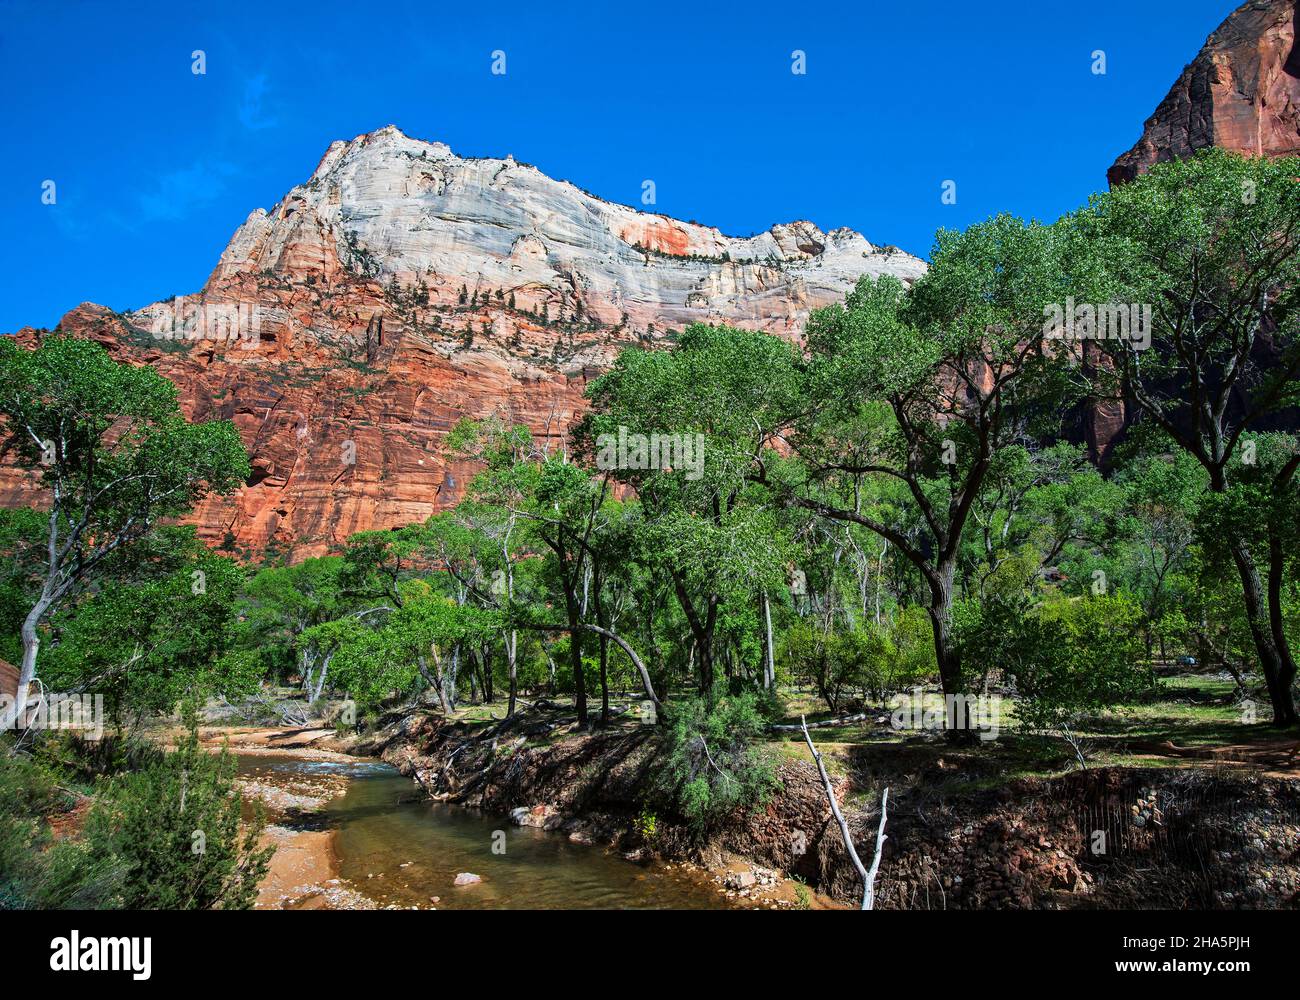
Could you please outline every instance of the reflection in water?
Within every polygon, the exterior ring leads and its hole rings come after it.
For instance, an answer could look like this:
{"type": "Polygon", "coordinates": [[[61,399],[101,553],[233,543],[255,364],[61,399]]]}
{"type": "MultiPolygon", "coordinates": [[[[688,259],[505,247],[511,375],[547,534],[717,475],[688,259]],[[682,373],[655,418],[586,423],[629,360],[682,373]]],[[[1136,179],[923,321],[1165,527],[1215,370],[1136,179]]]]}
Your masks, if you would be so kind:
{"type": "Polygon", "coordinates": [[[387,765],[371,762],[341,763],[246,757],[241,760],[241,772],[274,780],[274,774],[347,774],[351,779],[346,793],[325,807],[324,818],[337,832],[335,843],[342,877],[379,904],[457,909],[530,908],[717,908],[727,906],[727,899],[691,873],[635,865],[597,847],[575,844],[562,834],[512,826],[506,819],[427,800],[412,782],[387,765]],[[457,873],[480,874],[483,883],[459,887],[452,885],[457,873]]]}

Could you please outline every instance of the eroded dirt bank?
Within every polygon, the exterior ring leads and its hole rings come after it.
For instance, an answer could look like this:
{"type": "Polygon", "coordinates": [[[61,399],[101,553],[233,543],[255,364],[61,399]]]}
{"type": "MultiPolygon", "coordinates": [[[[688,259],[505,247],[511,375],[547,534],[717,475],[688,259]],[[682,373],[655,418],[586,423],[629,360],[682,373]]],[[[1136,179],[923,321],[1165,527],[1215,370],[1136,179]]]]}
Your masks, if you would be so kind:
{"type": "MultiPolygon", "coordinates": [[[[1101,768],[1055,778],[1018,780],[993,790],[938,791],[924,783],[894,785],[877,904],[881,908],[1287,908],[1300,907],[1300,782],[1225,769],[1101,768]]],[[[491,725],[448,724],[432,714],[413,712],[395,718],[361,748],[393,764],[432,796],[509,816],[516,823],[565,832],[573,839],[612,846],[629,857],[656,856],[705,865],[737,895],[759,894],[770,873],[790,877],[847,905],[859,901],[860,887],[811,762],[787,759],[778,767],[783,789],[764,809],[736,812],[701,842],[670,817],[657,816],[651,833],[644,822],[644,792],[656,763],[652,729],[638,728],[579,735],[533,713],[491,725]]],[[[888,747],[879,748],[875,765],[836,787],[860,849],[874,841],[878,785],[887,779],[888,747]]],[[[809,893],[798,892],[797,905],[809,905],[809,893]]]]}

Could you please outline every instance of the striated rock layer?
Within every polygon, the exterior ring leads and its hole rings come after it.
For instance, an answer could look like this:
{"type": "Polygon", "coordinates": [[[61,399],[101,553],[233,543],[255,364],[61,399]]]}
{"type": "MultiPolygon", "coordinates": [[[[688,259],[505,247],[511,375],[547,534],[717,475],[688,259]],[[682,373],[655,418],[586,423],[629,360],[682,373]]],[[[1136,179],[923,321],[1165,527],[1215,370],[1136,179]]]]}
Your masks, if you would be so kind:
{"type": "MultiPolygon", "coordinates": [[[[193,516],[204,539],[247,554],[290,550],[295,559],[322,553],[354,532],[416,522],[458,501],[475,469],[446,455],[442,440],[459,419],[497,413],[563,448],[564,433],[581,409],[584,386],[628,344],[654,345],[689,322],[726,323],[797,338],[810,311],[841,299],[862,275],[892,274],[909,283],[924,273],[924,262],[893,248],[878,248],[847,228],[824,233],[809,222],[788,223],[747,239],[606,202],[515,160],[458,158],[445,145],[414,140],[392,126],[331,146],[308,181],[292,190],[270,212],[256,211],[237,230],[201,292],[120,315],[87,302],[64,316],[60,329],[99,340],[120,360],[150,365],[177,385],[187,417],[232,419],[252,457],[253,476],[233,498],[207,500],[193,516]]],[[[37,502],[33,481],[11,466],[0,467],[0,504],[37,502]]],[[[43,332],[26,329],[17,336],[33,343],[43,332]]]]}
{"type": "Polygon", "coordinates": [[[1131,180],[1157,162],[1185,157],[1204,147],[1215,146],[1252,155],[1275,156],[1300,152],[1300,54],[1296,48],[1297,0],[1253,0],[1238,7],[1209,38],[1147,122],[1138,144],[1118,158],[1107,174],[1111,185],[1131,180]]]}

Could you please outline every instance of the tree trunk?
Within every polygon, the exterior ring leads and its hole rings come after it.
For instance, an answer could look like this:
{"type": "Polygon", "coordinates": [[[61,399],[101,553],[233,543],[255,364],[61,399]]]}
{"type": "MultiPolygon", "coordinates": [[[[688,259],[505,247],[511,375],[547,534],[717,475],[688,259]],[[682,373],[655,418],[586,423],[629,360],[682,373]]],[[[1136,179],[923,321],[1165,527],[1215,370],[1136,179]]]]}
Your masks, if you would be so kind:
{"type": "MultiPolygon", "coordinates": [[[[1298,719],[1290,684],[1294,677],[1294,663],[1288,670],[1281,652],[1273,637],[1274,633],[1272,626],[1266,623],[1263,596],[1263,587],[1252,556],[1244,542],[1234,539],[1231,544],[1231,551],[1241,579],[1248,623],[1266,681],[1274,717],[1274,724],[1281,726],[1293,725],[1298,719]]],[[[1285,660],[1291,660],[1288,652],[1285,660]]]]}
{"type": "Polygon", "coordinates": [[[602,703],[601,712],[601,726],[607,726],[609,722],[609,694],[607,674],[608,650],[608,638],[602,634],[599,638],[599,653],[600,679],[602,703]]]}
{"type": "Polygon", "coordinates": [[[513,630],[506,639],[506,645],[509,685],[507,717],[513,716],[516,707],[517,687],[517,632],[513,630]]]}
{"type": "Polygon", "coordinates": [[[619,645],[632,662],[642,680],[644,692],[657,709],[661,709],[662,705],[655,691],[655,687],[648,669],[645,664],[630,645],[618,635],[612,631],[606,630],[599,626],[586,625],[587,630],[594,631],[619,645]]]}
{"type": "Polygon", "coordinates": [[[40,642],[39,625],[53,602],[44,594],[33,607],[24,621],[21,630],[23,653],[14,704],[0,719],[0,728],[9,728],[15,724],[20,728],[25,727],[29,688],[36,675],[36,665],[40,642]]]}
{"type": "Polygon", "coordinates": [[[320,698],[324,690],[328,672],[334,654],[332,654],[325,657],[317,683],[312,687],[309,680],[309,696],[308,707],[313,706],[320,698]]]}
{"type": "Polygon", "coordinates": [[[714,682],[714,667],[712,651],[713,635],[717,612],[717,595],[709,595],[708,608],[705,619],[701,620],[680,575],[673,571],[672,576],[677,597],[685,615],[693,636],[695,649],[698,654],[699,682],[700,694],[710,698],[714,682]]]}
{"type": "Polygon", "coordinates": [[[478,684],[478,696],[481,704],[486,704],[489,699],[484,689],[482,680],[483,672],[479,652],[467,646],[466,653],[469,659],[469,673],[474,683],[478,684]]]}
{"type": "Polygon", "coordinates": [[[442,680],[442,671],[435,651],[431,647],[431,655],[434,662],[434,669],[432,673],[428,670],[428,663],[424,656],[417,657],[417,666],[424,680],[433,688],[440,707],[446,716],[450,716],[452,710],[448,704],[442,680]]]}
{"type": "Polygon", "coordinates": [[[881,805],[881,814],[872,864],[869,869],[864,866],[856,850],[848,823],[841,811],[821,754],[817,749],[810,735],[805,718],[801,715],[801,723],[806,742],[819,772],[833,817],[840,829],[843,842],[852,863],[862,879],[863,889],[861,910],[874,910],[875,882],[881,860],[884,841],[888,838],[884,832],[887,819],[888,786],[883,791],[881,805]]]}
{"type": "Polygon", "coordinates": [[[568,613],[570,642],[570,658],[575,688],[575,707],[577,712],[579,728],[585,730],[589,725],[586,692],[582,661],[582,631],[577,596],[571,586],[566,586],[566,608],[568,613]]]}
{"type": "Polygon", "coordinates": [[[436,649],[434,649],[434,656],[437,672],[440,699],[445,712],[450,715],[455,710],[454,691],[454,686],[449,676],[449,672],[436,649]]]}
{"type": "Polygon", "coordinates": [[[489,644],[484,644],[481,649],[482,677],[482,685],[486,703],[493,701],[494,697],[494,683],[491,659],[491,650],[489,644]]]}
{"type": "MultiPolygon", "coordinates": [[[[516,710],[517,687],[517,632],[512,630],[506,640],[507,667],[509,688],[506,718],[512,717],[516,710]]],[[[514,596],[513,563],[510,557],[509,541],[514,527],[514,515],[512,514],[509,522],[509,526],[501,542],[501,552],[506,568],[506,597],[508,602],[513,602],[514,596]]]]}
{"type": "Polygon", "coordinates": [[[1271,635],[1278,655],[1277,693],[1272,695],[1275,719],[1281,724],[1290,725],[1299,721],[1293,693],[1293,685],[1297,670],[1285,630],[1283,612],[1283,588],[1285,557],[1281,541],[1274,532],[1270,531],[1269,575],[1268,584],[1268,605],[1271,635]]]}
{"type": "Polygon", "coordinates": [[[775,689],[774,651],[773,632],[770,609],[770,601],[765,590],[762,597],[766,639],[765,648],[765,666],[763,687],[767,689],[775,689]]]}
{"type": "Polygon", "coordinates": [[[931,602],[927,609],[931,619],[937,662],[946,703],[945,726],[952,738],[962,741],[974,739],[974,733],[970,725],[969,708],[964,697],[964,687],[960,659],[951,635],[952,592],[954,572],[953,562],[941,563],[930,580],[931,602]]]}

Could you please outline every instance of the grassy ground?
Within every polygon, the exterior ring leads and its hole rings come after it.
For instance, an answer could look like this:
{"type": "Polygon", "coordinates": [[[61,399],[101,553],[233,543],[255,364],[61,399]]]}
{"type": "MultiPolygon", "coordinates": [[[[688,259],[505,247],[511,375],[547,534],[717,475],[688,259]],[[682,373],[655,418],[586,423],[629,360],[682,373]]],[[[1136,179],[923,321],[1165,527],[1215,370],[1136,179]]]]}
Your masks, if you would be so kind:
{"type": "MultiPolygon", "coordinates": [[[[833,778],[853,774],[865,788],[879,780],[923,783],[936,789],[998,787],[1018,778],[1058,776],[1078,767],[1073,750],[1059,735],[1026,732],[1017,722],[1014,701],[992,692],[980,705],[986,738],[965,746],[951,744],[935,728],[944,704],[941,692],[934,688],[906,693],[901,713],[895,706],[865,710],[866,718],[843,725],[812,729],[812,735],[833,778]]],[[[1293,759],[1300,744],[1300,732],[1284,733],[1264,725],[1270,715],[1266,701],[1253,706],[1257,723],[1236,696],[1233,681],[1224,675],[1181,674],[1160,680],[1157,692],[1143,702],[1116,706],[1080,722],[1078,734],[1090,767],[1115,766],[1170,767],[1225,765],[1300,776],[1300,760],[1293,759]]],[[[823,701],[810,690],[790,688],[781,691],[785,725],[797,725],[802,714],[811,723],[832,718],[823,701]]],[[[770,753],[792,760],[812,760],[801,731],[772,731],[766,739],[770,753]]],[[[483,724],[504,717],[504,700],[487,705],[464,705],[455,712],[455,720],[483,724]]],[[[621,729],[641,725],[636,696],[625,694],[611,700],[629,710],[611,723],[621,729]]],[[[549,700],[562,711],[573,703],[562,697],[549,700]]],[[[529,743],[544,743],[560,736],[531,736],[529,743]]],[[[599,715],[599,702],[588,705],[594,718],[599,715]]]]}
{"type": "MultiPolygon", "coordinates": [[[[1236,700],[1233,680],[1219,675],[1185,674],[1162,679],[1157,692],[1143,702],[1117,706],[1079,722],[1079,735],[1089,767],[1116,766],[1168,767],[1223,766],[1300,777],[1300,731],[1283,732],[1261,724],[1270,717],[1267,702],[1247,706],[1236,700]]],[[[811,730],[832,776],[852,773],[858,777],[922,782],[938,791],[946,786],[995,787],[1018,778],[1056,776],[1078,767],[1072,748],[1058,735],[1027,732],[1017,724],[1014,701],[992,694],[988,701],[997,736],[970,746],[954,746],[934,731],[918,731],[911,701],[897,717],[887,710],[869,711],[865,721],[811,730]]],[[[830,718],[823,702],[807,692],[790,692],[785,701],[788,712],[785,722],[797,724],[801,712],[812,722],[830,718]]],[[[811,759],[801,731],[773,734],[777,750],[791,759],[811,759]]],[[[938,690],[925,691],[919,701],[921,714],[942,711],[942,699],[938,690]]]]}

